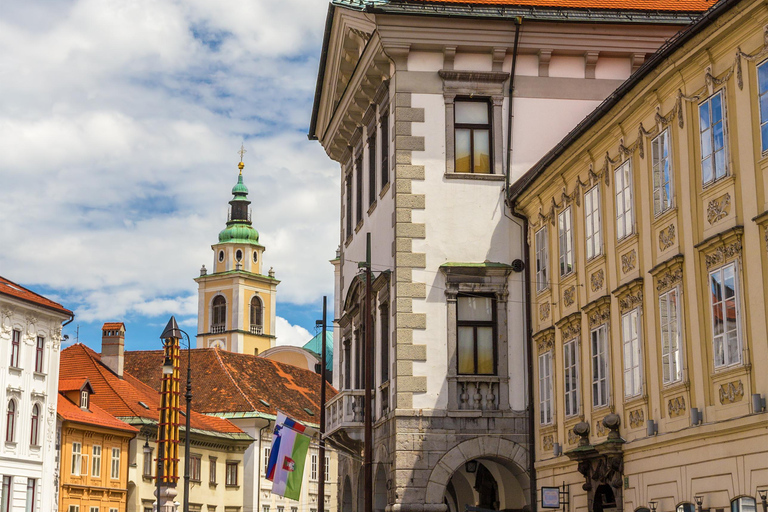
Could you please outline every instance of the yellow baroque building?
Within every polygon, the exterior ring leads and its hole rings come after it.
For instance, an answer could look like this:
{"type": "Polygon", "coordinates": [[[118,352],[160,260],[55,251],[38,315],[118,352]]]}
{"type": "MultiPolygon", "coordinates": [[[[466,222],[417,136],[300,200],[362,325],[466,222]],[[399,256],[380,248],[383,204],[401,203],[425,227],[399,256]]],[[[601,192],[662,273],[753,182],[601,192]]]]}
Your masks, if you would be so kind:
{"type": "Polygon", "coordinates": [[[768,362],[768,32],[768,6],[757,0],[720,0],[704,17],[672,39],[508,191],[512,208],[527,219],[536,482],[540,501],[544,495],[571,511],[691,512],[705,510],[751,512],[764,505],[768,481],[768,374],[762,366],[768,362]]]}

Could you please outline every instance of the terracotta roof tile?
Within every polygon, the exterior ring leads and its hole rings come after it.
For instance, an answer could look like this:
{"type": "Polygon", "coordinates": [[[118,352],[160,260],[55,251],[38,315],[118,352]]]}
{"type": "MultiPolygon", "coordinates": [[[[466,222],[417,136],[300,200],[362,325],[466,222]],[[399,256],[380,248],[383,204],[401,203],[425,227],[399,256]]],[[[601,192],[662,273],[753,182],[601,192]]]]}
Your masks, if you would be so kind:
{"type": "Polygon", "coordinates": [[[97,426],[129,432],[138,432],[138,429],[120,420],[94,404],[90,404],[90,410],[84,410],[59,393],[57,405],[57,414],[65,421],[97,426]]]}
{"type": "MultiPolygon", "coordinates": [[[[61,352],[60,374],[65,380],[78,376],[87,376],[94,390],[91,402],[117,417],[138,417],[157,421],[159,417],[160,398],[159,387],[161,370],[156,358],[149,366],[157,375],[157,387],[153,388],[133,376],[128,370],[124,372],[122,380],[101,362],[99,354],[82,344],[77,343],[61,352]]],[[[224,433],[243,433],[240,429],[225,419],[198,413],[193,410],[191,416],[191,428],[224,433]]]]}
{"type": "Polygon", "coordinates": [[[0,277],[0,294],[7,295],[51,309],[58,311],[67,315],[73,315],[72,311],[65,308],[61,305],[34,292],[1,276],[0,277]]]}
{"type": "Polygon", "coordinates": [[[420,4],[418,3],[478,5],[507,6],[582,9],[617,10],[644,11],[667,11],[690,12],[703,12],[715,4],[717,0],[405,0],[401,3],[420,4]]]}
{"type": "MultiPolygon", "coordinates": [[[[235,353],[212,348],[192,350],[192,378],[193,408],[209,413],[255,412],[275,416],[279,410],[299,421],[316,424],[319,420],[320,375],[304,369],[252,355],[235,353]],[[305,412],[305,408],[313,413],[305,412]]],[[[162,357],[162,350],[152,351],[125,351],[125,370],[155,387],[160,381],[161,375],[157,368],[162,357]]],[[[326,396],[329,401],[337,392],[331,385],[326,383],[326,396]]],[[[182,354],[182,368],[186,363],[186,354],[182,354]]]]}
{"type": "Polygon", "coordinates": [[[78,377],[76,378],[64,378],[59,380],[58,388],[59,392],[76,391],[81,391],[84,385],[89,384],[88,378],[84,377],[78,377]]]}
{"type": "Polygon", "coordinates": [[[103,324],[102,329],[103,330],[116,330],[125,329],[125,327],[124,323],[120,322],[108,322],[103,324]]]}

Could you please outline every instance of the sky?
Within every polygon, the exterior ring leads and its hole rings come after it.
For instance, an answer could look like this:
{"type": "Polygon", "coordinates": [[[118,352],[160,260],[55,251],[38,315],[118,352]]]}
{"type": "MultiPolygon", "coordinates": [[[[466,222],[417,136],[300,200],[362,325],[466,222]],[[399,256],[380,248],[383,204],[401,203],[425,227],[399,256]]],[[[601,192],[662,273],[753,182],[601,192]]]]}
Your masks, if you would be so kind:
{"type": "Polygon", "coordinates": [[[316,333],[315,320],[320,319],[323,294],[332,305],[333,277],[332,259],[338,245],[339,168],[307,134],[328,4],[325,0],[221,2],[210,0],[28,0],[0,2],[0,275],[55,300],[76,313],[75,321],[64,329],[71,345],[76,339],[99,351],[102,324],[110,320],[126,322],[126,350],[160,348],[160,335],[171,314],[190,335],[196,332],[197,285],[193,280],[204,263],[209,269],[214,261],[211,246],[225,225],[231,190],[237,180],[240,145],[245,148],[243,177],[250,191],[253,223],[265,248],[264,268],[273,267],[278,280],[277,328],[278,344],[302,345],[316,333]]]}

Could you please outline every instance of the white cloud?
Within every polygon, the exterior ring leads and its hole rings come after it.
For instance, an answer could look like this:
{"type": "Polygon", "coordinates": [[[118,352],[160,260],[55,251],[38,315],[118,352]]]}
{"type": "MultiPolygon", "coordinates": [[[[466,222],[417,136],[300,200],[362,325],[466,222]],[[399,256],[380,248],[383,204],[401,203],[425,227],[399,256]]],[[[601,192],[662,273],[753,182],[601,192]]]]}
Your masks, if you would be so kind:
{"type": "Polygon", "coordinates": [[[301,347],[313,338],[307,329],[297,325],[293,325],[282,317],[276,316],[276,326],[275,324],[277,340],[276,345],[280,346],[285,345],[296,346],[301,347]]]}

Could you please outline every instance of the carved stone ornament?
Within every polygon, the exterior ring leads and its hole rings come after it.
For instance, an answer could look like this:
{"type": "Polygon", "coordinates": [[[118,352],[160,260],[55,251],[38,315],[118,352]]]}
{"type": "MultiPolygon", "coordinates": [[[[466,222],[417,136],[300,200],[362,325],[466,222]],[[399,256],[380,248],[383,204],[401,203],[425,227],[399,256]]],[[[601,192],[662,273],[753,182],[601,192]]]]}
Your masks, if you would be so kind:
{"type": "Polygon", "coordinates": [[[709,202],[707,208],[707,222],[711,225],[728,216],[730,212],[731,201],[731,197],[729,193],[726,194],[710,201],[709,202]]]}
{"type": "Polygon", "coordinates": [[[576,444],[579,440],[580,439],[579,435],[575,433],[573,429],[569,429],[567,433],[567,441],[569,445],[571,445],[576,444]]]}
{"type": "Polygon", "coordinates": [[[638,428],[643,426],[644,422],[644,413],[643,409],[637,409],[629,412],[629,423],[631,428],[638,428]]]}
{"type": "Polygon", "coordinates": [[[636,261],[637,255],[635,249],[632,250],[622,255],[621,256],[622,272],[626,274],[632,270],[636,267],[636,261]]]}
{"type": "Polygon", "coordinates": [[[675,242],[676,237],[675,234],[675,228],[674,224],[670,224],[667,228],[662,229],[659,233],[658,240],[659,238],[659,250],[663,251],[671,247],[675,242]]]}
{"type": "Polygon", "coordinates": [[[589,327],[592,328],[603,324],[610,320],[610,310],[606,308],[607,309],[600,309],[596,310],[589,315],[589,327]]]}
{"type": "Polygon", "coordinates": [[[571,286],[565,290],[563,296],[564,305],[567,307],[572,306],[575,301],[575,287],[571,286]]]}
{"type": "Polygon", "coordinates": [[[577,336],[580,334],[580,326],[577,324],[567,324],[561,331],[563,341],[564,340],[568,340],[577,336]]]}
{"type": "Polygon", "coordinates": [[[0,338],[7,339],[11,339],[12,323],[12,319],[13,311],[9,308],[4,308],[0,313],[0,338]]]}
{"type": "Polygon", "coordinates": [[[549,451],[553,449],[554,443],[553,435],[549,434],[551,435],[547,435],[543,436],[542,441],[542,447],[544,451],[549,451]]]}
{"type": "Polygon", "coordinates": [[[547,320],[549,318],[550,310],[550,302],[546,302],[539,305],[539,312],[540,320],[543,321],[547,320]]]}
{"type": "Polygon", "coordinates": [[[589,441],[590,425],[586,422],[582,421],[573,426],[572,430],[576,435],[580,437],[579,446],[585,446],[589,445],[589,441]]]}
{"type": "Polygon", "coordinates": [[[657,282],[656,288],[658,292],[662,292],[676,284],[682,281],[683,272],[681,267],[676,268],[668,270],[667,272],[659,276],[657,282]]]}
{"type": "Polygon", "coordinates": [[[671,418],[680,416],[684,414],[686,409],[686,404],[684,396],[679,396],[673,398],[668,401],[668,413],[671,418]]]}
{"type": "Polygon", "coordinates": [[[633,293],[629,293],[619,299],[619,307],[622,312],[633,309],[637,307],[642,305],[643,297],[642,288],[633,293]]]}
{"type": "Polygon", "coordinates": [[[48,416],[46,421],[48,426],[47,430],[47,434],[46,438],[49,443],[53,441],[53,436],[55,432],[56,411],[54,405],[49,405],[48,410],[48,416]]]}
{"type": "Polygon", "coordinates": [[[766,245],[766,250],[768,250],[768,226],[766,226],[765,231],[764,237],[766,245]]]}
{"type": "Polygon", "coordinates": [[[601,437],[605,436],[608,434],[608,430],[603,423],[602,419],[599,419],[595,421],[595,434],[601,437]]]}
{"type": "Polygon", "coordinates": [[[742,246],[741,241],[736,241],[727,245],[718,247],[714,252],[706,256],[706,264],[708,270],[710,267],[721,265],[731,258],[740,256],[741,254],[742,246]]]}
{"type": "Polygon", "coordinates": [[[744,387],[742,381],[738,380],[721,385],[719,391],[719,399],[721,404],[740,402],[744,396],[744,387]]]}
{"type": "Polygon", "coordinates": [[[553,349],[554,347],[554,332],[549,332],[540,338],[537,343],[539,353],[543,353],[553,349]]]}
{"type": "Polygon", "coordinates": [[[590,282],[592,292],[596,292],[603,288],[604,280],[604,269],[599,269],[591,275],[590,282]]]}

